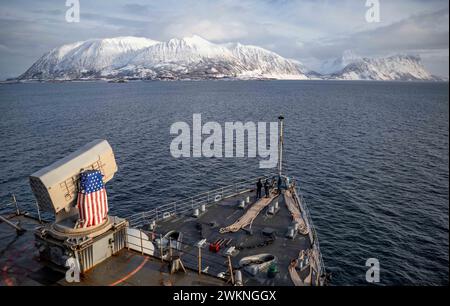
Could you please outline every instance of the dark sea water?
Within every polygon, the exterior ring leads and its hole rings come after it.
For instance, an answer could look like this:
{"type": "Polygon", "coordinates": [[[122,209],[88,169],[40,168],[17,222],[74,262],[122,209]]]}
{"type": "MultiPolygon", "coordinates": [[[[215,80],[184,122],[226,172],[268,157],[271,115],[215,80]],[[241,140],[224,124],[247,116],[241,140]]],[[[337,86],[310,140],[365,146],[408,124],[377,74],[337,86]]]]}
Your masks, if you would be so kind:
{"type": "Polygon", "coordinates": [[[4,207],[11,193],[15,193],[22,209],[34,211],[34,199],[28,184],[28,175],[75,150],[93,139],[106,138],[115,150],[119,171],[107,185],[112,213],[124,216],[151,208],[174,199],[233,182],[237,179],[268,172],[259,168],[258,160],[249,158],[226,158],[219,159],[193,158],[175,159],[170,155],[169,146],[173,137],[169,133],[169,126],[176,121],[192,122],[192,113],[201,113],[203,121],[216,121],[222,124],[226,121],[275,121],[279,113],[286,115],[286,170],[288,174],[298,177],[317,229],[326,266],[333,274],[333,285],[365,284],[365,263],[368,258],[378,258],[381,268],[381,285],[448,285],[449,211],[449,88],[447,83],[321,82],[258,81],[226,82],[203,81],[199,82],[137,82],[122,84],[95,83],[31,84],[0,85],[0,212],[4,213],[13,207],[4,207]]]}

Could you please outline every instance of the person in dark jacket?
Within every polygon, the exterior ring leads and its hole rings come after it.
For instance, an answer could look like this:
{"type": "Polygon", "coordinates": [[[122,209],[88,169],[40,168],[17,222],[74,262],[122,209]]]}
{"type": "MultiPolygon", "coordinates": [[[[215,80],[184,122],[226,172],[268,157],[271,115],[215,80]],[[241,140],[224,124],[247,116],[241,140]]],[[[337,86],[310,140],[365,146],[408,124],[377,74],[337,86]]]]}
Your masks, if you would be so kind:
{"type": "Polygon", "coordinates": [[[265,193],[265,197],[268,198],[269,196],[270,189],[270,185],[268,179],[266,179],[264,185],[265,193]]]}
{"type": "Polygon", "coordinates": [[[261,198],[261,193],[263,185],[261,179],[259,179],[257,183],[257,187],[256,196],[257,199],[261,198]]]}
{"type": "Polygon", "coordinates": [[[278,179],[277,187],[278,189],[278,194],[281,194],[281,190],[282,182],[281,176],[279,176],[278,179]]]}

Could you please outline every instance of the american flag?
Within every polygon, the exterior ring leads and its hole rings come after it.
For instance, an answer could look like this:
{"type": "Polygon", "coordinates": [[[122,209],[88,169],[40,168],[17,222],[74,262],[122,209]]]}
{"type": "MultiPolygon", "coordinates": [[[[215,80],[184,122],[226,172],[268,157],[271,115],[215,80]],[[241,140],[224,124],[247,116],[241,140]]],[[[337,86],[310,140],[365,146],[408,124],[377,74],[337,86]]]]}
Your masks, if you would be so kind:
{"type": "Polygon", "coordinates": [[[108,207],[107,196],[105,187],[103,183],[101,171],[96,170],[91,170],[80,173],[80,186],[77,201],[77,205],[79,212],[79,223],[81,227],[85,228],[101,224],[106,217],[107,219],[108,207]]]}

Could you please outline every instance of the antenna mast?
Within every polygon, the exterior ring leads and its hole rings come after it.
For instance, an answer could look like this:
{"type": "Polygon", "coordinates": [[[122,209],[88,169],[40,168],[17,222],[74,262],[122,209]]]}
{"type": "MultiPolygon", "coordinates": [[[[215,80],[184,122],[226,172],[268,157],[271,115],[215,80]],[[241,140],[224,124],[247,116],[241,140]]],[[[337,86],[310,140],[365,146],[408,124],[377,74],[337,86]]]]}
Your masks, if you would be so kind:
{"type": "Polygon", "coordinates": [[[284,122],[284,118],[281,114],[278,118],[280,125],[279,135],[278,150],[278,174],[281,178],[282,170],[282,157],[283,151],[284,133],[283,128],[284,128],[283,124],[284,122]]]}

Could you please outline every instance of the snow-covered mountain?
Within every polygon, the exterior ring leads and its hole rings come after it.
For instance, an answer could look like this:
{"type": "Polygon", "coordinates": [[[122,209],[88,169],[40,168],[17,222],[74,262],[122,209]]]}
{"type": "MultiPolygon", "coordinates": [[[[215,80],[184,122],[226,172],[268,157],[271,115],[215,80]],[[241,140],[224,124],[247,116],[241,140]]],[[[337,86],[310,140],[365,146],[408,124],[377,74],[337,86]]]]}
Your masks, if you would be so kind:
{"type": "Polygon", "coordinates": [[[422,64],[420,57],[407,55],[397,55],[383,58],[361,58],[353,57],[353,61],[340,70],[331,74],[326,77],[330,79],[349,80],[375,80],[392,81],[390,80],[403,81],[432,80],[436,80],[439,79],[429,73],[422,64]]]}
{"type": "Polygon", "coordinates": [[[125,37],[90,40],[62,46],[51,51],[43,56],[26,71],[19,79],[39,79],[50,80],[54,79],[107,78],[169,79],[247,78],[302,79],[308,79],[299,66],[275,53],[259,47],[236,44],[214,44],[198,36],[194,36],[181,39],[174,38],[166,42],[159,42],[145,38],[125,37]]]}
{"type": "Polygon", "coordinates": [[[312,71],[296,60],[287,59],[275,53],[260,47],[236,43],[216,44],[194,35],[180,39],[176,38],[161,42],[145,38],[131,37],[121,37],[105,39],[95,39],[64,45],[45,54],[17,79],[22,80],[62,80],[85,79],[214,79],[226,78],[247,79],[298,79],[381,80],[435,80],[436,78],[426,71],[419,57],[399,55],[383,58],[362,58],[347,50],[340,58],[325,62],[319,72],[312,71]]]}
{"type": "Polygon", "coordinates": [[[70,79],[94,76],[102,73],[106,74],[111,71],[126,64],[141,51],[146,48],[159,43],[159,42],[146,38],[128,37],[119,37],[108,39],[98,39],[90,40],[68,44],[52,50],[44,55],[31,66],[24,74],[19,77],[21,79],[70,79]]]}

